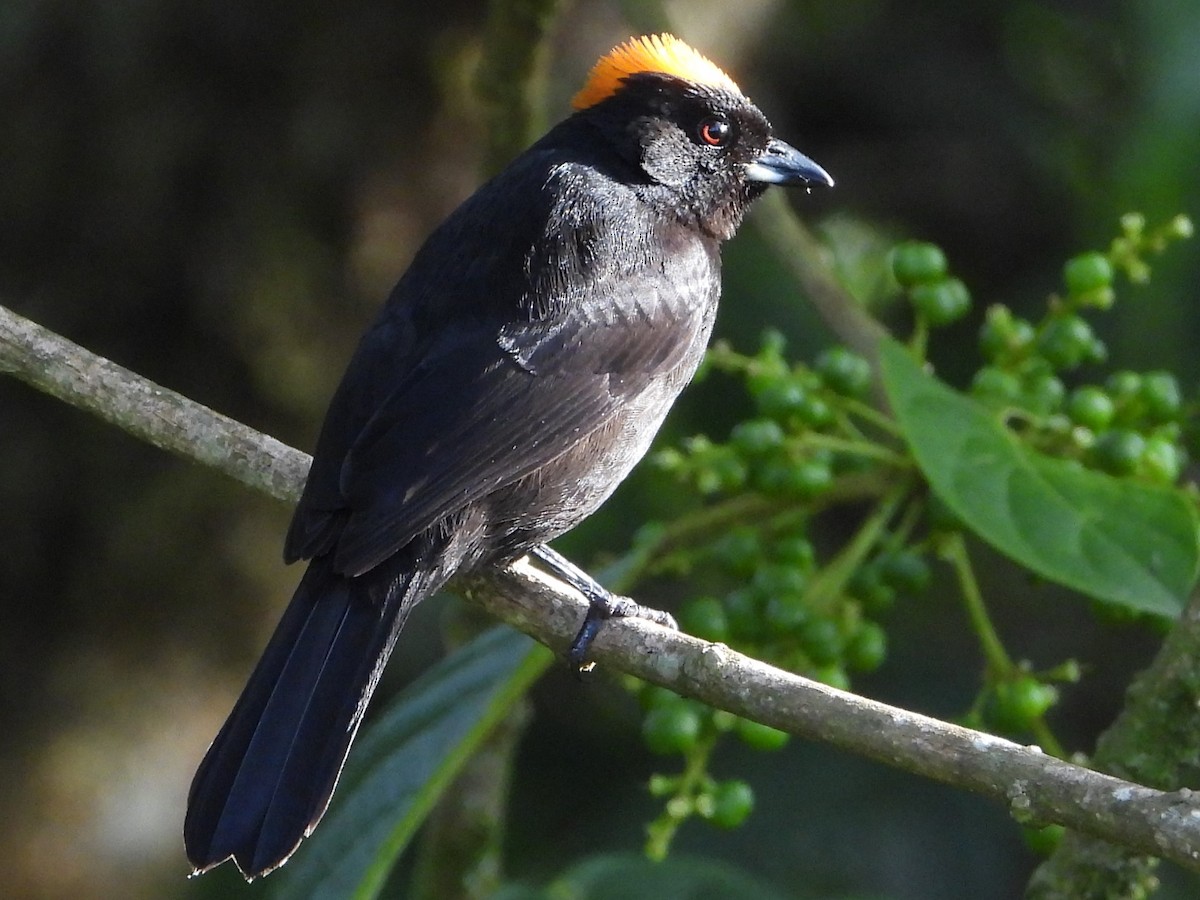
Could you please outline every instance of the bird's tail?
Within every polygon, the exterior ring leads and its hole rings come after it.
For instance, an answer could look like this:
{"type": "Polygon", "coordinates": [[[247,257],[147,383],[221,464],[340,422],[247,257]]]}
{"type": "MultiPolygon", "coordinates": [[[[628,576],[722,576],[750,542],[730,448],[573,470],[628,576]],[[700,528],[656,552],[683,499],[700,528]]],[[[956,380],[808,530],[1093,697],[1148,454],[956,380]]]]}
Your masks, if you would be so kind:
{"type": "Polygon", "coordinates": [[[450,575],[443,566],[421,566],[414,572],[402,552],[364,575],[349,579],[334,572],[330,555],[313,559],[235,707],[209,749],[191,784],[184,830],[187,855],[200,873],[232,857],[247,879],[267,873],[283,863],[323,816],[368,702],[407,615],[415,603],[439,589],[450,575]]]}

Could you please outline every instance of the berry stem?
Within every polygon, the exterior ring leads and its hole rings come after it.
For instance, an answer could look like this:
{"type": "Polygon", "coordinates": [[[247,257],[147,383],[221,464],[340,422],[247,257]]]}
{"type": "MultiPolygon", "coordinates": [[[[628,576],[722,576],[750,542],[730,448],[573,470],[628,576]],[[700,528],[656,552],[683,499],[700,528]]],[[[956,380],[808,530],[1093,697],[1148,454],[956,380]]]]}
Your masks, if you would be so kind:
{"type": "Polygon", "coordinates": [[[809,610],[819,611],[828,609],[830,604],[845,588],[846,584],[880,540],[888,524],[912,488],[912,479],[904,478],[882,497],[874,511],[862,524],[852,539],[813,579],[804,595],[804,604],[809,610]]]}
{"type": "Polygon", "coordinates": [[[994,676],[1000,678],[1008,677],[1015,670],[1015,666],[1004,647],[987,611],[986,606],[971,564],[965,541],[960,531],[944,537],[940,550],[942,557],[950,563],[955,573],[969,618],[979,640],[989,669],[994,676]]]}
{"type": "Polygon", "coordinates": [[[680,825],[696,811],[696,799],[707,790],[711,790],[712,780],[708,773],[708,764],[717,740],[717,733],[711,731],[684,754],[685,765],[684,770],[674,781],[674,791],[665,804],[663,813],[647,827],[647,838],[644,850],[646,856],[653,861],[661,861],[668,855],[672,841],[680,825]]]}
{"type": "Polygon", "coordinates": [[[866,421],[889,435],[899,438],[903,438],[903,432],[899,425],[888,415],[865,402],[853,398],[845,397],[841,401],[843,407],[850,414],[866,421]]]}
{"type": "Polygon", "coordinates": [[[803,435],[802,446],[823,448],[856,456],[875,459],[899,469],[906,470],[911,469],[912,463],[909,458],[876,443],[854,440],[816,432],[810,432],[803,435]]]}

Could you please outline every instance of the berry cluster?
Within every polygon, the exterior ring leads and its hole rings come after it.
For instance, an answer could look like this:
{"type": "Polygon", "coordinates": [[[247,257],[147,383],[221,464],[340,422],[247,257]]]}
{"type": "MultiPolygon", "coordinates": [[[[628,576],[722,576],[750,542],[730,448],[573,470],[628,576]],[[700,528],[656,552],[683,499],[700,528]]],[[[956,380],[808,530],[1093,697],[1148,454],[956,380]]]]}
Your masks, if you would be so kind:
{"type": "MultiPolygon", "coordinates": [[[[841,346],[828,349],[810,366],[787,362],[781,335],[768,331],[757,354],[747,357],[719,344],[709,353],[708,366],[741,379],[754,403],[754,415],[734,427],[725,443],[698,436],[657,454],[656,462],[707,500],[704,535],[659,558],[659,566],[682,571],[711,587],[708,593],[685,600],[678,613],[682,629],[701,638],[726,643],[740,651],[839,688],[849,688],[851,673],[871,671],[885,662],[887,633],[877,619],[901,596],[919,595],[929,587],[931,572],[920,547],[906,544],[917,520],[911,515],[890,529],[892,511],[868,518],[849,547],[823,564],[809,536],[809,521],[823,510],[845,502],[876,498],[888,485],[906,477],[911,467],[887,431],[889,423],[866,402],[872,386],[872,371],[865,359],[841,346]]],[[[654,776],[652,792],[666,798],[663,815],[650,827],[649,853],[662,856],[681,822],[694,815],[728,827],[750,811],[754,795],[744,781],[719,782],[707,774],[707,762],[720,737],[732,734],[755,749],[778,749],[787,742],[787,734],[710,708],[645,684],[638,689],[645,710],[644,739],[653,752],[683,754],[683,774],[654,776]]]]}
{"type": "Polygon", "coordinates": [[[719,444],[702,435],[685,441],[682,451],[668,449],[658,453],[658,463],[690,483],[703,495],[728,494],[748,488],[770,495],[805,500],[817,498],[834,483],[835,445],[816,436],[838,434],[841,400],[862,399],[871,385],[871,368],[863,358],[839,346],[824,352],[813,368],[789,365],[783,356],[784,339],[777,331],[766,332],[758,355],[744,358],[722,343],[710,351],[708,366],[742,376],[755,404],[757,415],[734,426],[727,443],[719,444]]]}
{"type": "Polygon", "coordinates": [[[736,425],[724,444],[700,436],[687,441],[682,449],[658,453],[657,463],[717,503],[748,496],[757,507],[753,524],[743,520],[687,554],[686,569],[704,568],[706,583],[729,585],[724,595],[709,594],[686,601],[679,612],[684,629],[841,688],[848,685],[848,671],[868,671],[881,665],[886,651],[885,632],[868,617],[886,611],[897,593],[920,593],[929,583],[929,569],[922,556],[874,530],[850,565],[821,566],[807,532],[809,518],[826,507],[861,495],[870,496],[907,464],[877,436],[867,436],[874,415],[864,400],[871,387],[872,374],[866,360],[843,347],[829,348],[811,367],[786,363],[782,336],[769,331],[756,355],[747,358],[720,344],[710,354],[709,365],[742,378],[754,402],[756,416],[736,425]]]}
{"type": "Polygon", "coordinates": [[[648,828],[647,853],[657,860],[665,856],[675,832],[686,819],[697,816],[719,827],[734,828],[741,824],[754,808],[753,788],[740,779],[717,780],[708,773],[708,763],[719,736],[733,732],[750,745],[762,749],[779,749],[790,737],[784,732],[710,708],[661,688],[648,687],[641,692],[641,700],[646,712],[643,724],[644,739],[653,753],[683,756],[685,766],[679,775],[656,774],[649,784],[651,795],[665,799],[663,813],[648,828]]]}
{"type": "MultiPolygon", "coordinates": [[[[682,573],[706,590],[682,604],[678,619],[686,631],[836,687],[848,688],[852,674],[879,668],[887,656],[887,634],[880,621],[897,602],[921,596],[931,584],[930,556],[948,564],[985,657],[982,686],[965,719],[974,726],[1033,737],[1048,753],[1063,753],[1044,718],[1059,698],[1059,685],[1079,680],[1080,668],[1072,659],[1042,671],[1010,658],[992,624],[969,558],[964,524],[925,487],[897,421],[875,404],[876,378],[867,360],[843,346],[828,348],[810,366],[786,360],[782,335],[768,331],[755,355],[741,355],[723,343],[712,347],[705,366],[742,380],[754,409],[722,442],[700,435],[656,455],[658,465],[695,491],[702,504],[694,516],[644,533],[646,569],[682,573]],[[841,549],[814,545],[810,524],[828,510],[852,505],[861,522],[841,549]]],[[[1113,306],[1115,272],[1143,281],[1148,273],[1145,257],[1191,231],[1184,217],[1151,231],[1138,216],[1127,216],[1108,253],[1084,253],[1067,262],[1064,294],[1052,297],[1040,321],[1032,322],[997,304],[987,311],[978,339],[984,363],[972,379],[970,394],[1031,448],[1113,475],[1164,484],[1177,483],[1187,456],[1183,444],[1189,410],[1171,373],[1119,371],[1069,390],[1062,379],[1105,362],[1108,352],[1087,318],[1113,306]]],[[[679,824],[694,815],[728,828],[739,823],[754,805],[751,788],[740,780],[717,781],[707,771],[717,741],[730,734],[759,749],[779,749],[788,736],[655,687],[637,684],[645,714],[643,738],[654,753],[682,755],[683,773],[653,776],[650,790],[664,801],[664,812],[650,827],[649,853],[663,856],[679,824]]],[[[931,243],[907,242],[891,251],[890,269],[916,315],[912,348],[921,357],[934,331],[968,315],[972,297],[962,281],[950,274],[944,253],[931,243]]]]}
{"type": "Polygon", "coordinates": [[[969,312],[971,305],[970,292],[961,280],[949,275],[946,257],[940,248],[930,243],[911,241],[896,246],[891,253],[891,270],[898,284],[904,288],[917,316],[919,326],[934,328],[945,326],[961,319],[969,312]]]}
{"type": "Polygon", "coordinates": [[[1141,216],[1131,215],[1122,219],[1122,232],[1106,255],[1094,251],[1074,257],[1064,267],[1065,294],[1052,297],[1042,321],[1036,324],[1013,315],[1006,306],[989,308],[978,340],[986,363],[975,375],[970,391],[977,399],[1004,415],[1037,449],[1118,476],[1133,476],[1153,483],[1175,484],[1187,461],[1183,430],[1184,408],[1178,380],[1168,371],[1135,372],[1124,370],[1111,373],[1100,383],[1081,383],[1068,392],[1061,376],[1107,360],[1107,349],[1086,318],[1088,313],[1110,309],[1114,301],[1113,281],[1116,270],[1123,269],[1131,279],[1142,280],[1149,276],[1144,254],[1162,249],[1170,239],[1189,236],[1192,224],[1182,216],[1149,233],[1141,216]]]}

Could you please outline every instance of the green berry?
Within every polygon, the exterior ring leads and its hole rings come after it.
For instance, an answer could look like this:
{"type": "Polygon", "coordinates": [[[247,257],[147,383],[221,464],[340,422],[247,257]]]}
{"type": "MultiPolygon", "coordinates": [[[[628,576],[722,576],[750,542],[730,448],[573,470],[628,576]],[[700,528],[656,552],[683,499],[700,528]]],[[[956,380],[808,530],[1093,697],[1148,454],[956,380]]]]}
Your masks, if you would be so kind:
{"type": "Polygon", "coordinates": [[[875,622],[863,622],[847,644],[846,651],[846,659],[847,665],[860,671],[872,671],[878,668],[886,658],[887,650],[887,639],[885,630],[875,622]]]}
{"type": "Polygon", "coordinates": [[[710,721],[714,729],[718,732],[723,733],[731,731],[735,726],[739,718],[734,714],[724,710],[713,709],[710,713],[710,721]]]}
{"type": "MultiPolygon", "coordinates": [[[[1067,434],[1068,446],[1080,451],[1089,451],[1095,442],[1096,436],[1095,432],[1089,428],[1081,425],[1072,426],[1067,434]]],[[[1070,464],[1074,465],[1079,462],[1077,458],[1072,458],[1070,464]]]]}
{"type": "Polygon", "coordinates": [[[1022,318],[1017,318],[1013,320],[1011,333],[1008,338],[1008,348],[1011,355],[1019,355],[1031,347],[1036,339],[1037,333],[1035,326],[1029,321],[1022,318]]]}
{"type": "Polygon", "coordinates": [[[1098,289],[1111,287],[1113,280],[1113,268],[1107,257],[1099,252],[1087,252],[1068,260],[1064,267],[1064,281],[1071,295],[1082,295],[1098,289]]]}
{"type": "Polygon", "coordinates": [[[1006,354],[1009,349],[1009,340],[1012,333],[1013,321],[1012,311],[1002,305],[993,305],[987,310],[979,335],[979,346],[984,357],[990,361],[998,360],[1006,354]]]}
{"type": "Polygon", "coordinates": [[[720,642],[728,640],[729,632],[729,624],[725,609],[720,601],[712,597],[705,597],[692,600],[684,604],[680,610],[680,625],[685,632],[709,641],[720,642]]]}
{"type": "Polygon", "coordinates": [[[816,559],[816,551],[811,541],[804,537],[796,536],[789,536],[778,539],[770,545],[769,552],[770,556],[777,561],[809,572],[815,567],[816,559]]]}
{"type": "Polygon", "coordinates": [[[932,578],[930,567],[922,555],[910,550],[902,550],[883,557],[879,562],[880,574],[885,584],[910,597],[922,594],[928,589],[932,578]]]}
{"type": "Polygon", "coordinates": [[[950,324],[966,315],[970,308],[971,300],[969,292],[965,284],[957,278],[948,278],[934,283],[921,283],[912,288],[910,296],[915,309],[923,317],[930,327],[940,327],[950,324]]]}
{"type": "Polygon", "coordinates": [[[997,684],[994,690],[995,696],[994,719],[997,726],[1006,731],[1022,731],[1028,729],[1032,723],[1050,709],[1058,699],[1058,692],[1055,686],[1044,684],[1031,675],[1021,675],[1015,679],[997,684]]]}
{"type": "Polygon", "coordinates": [[[794,415],[798,415],[807,400],[807,390],[794,379],[789,378],[774,382],[756,394],[756,402],[759,410],[762,414],[778,420],[785,420],[794,415]]]}
{"type": "Polygon", "coordinates": [[[829,665],[840,661],[845,649],[845,641],[836,622],[826,618],[812,618],[802,628],[800,638],[803,650],[814,663],[819,666],[829,665]]]}
{"type": "Polygon", "coordinates": [[[818,459],[810,459],[792,463],[773,460],[756,467],[754,475],[754,484],[761,491],[771,496],[780,495],[805,499],[813,499],[826,491],[833,483],[833,474],[829,463],[818,459]]]}
{"type": "Polygon", "coordinates": [[[714,460],[710,471],[718,487],[718,490],[731,493],[739,490],[746,484],[749,472],[744,462],[732,454],[723,454],[714,460]]]}
{"type": "Polygon", "coordinates": [[[860,601],[869,612],[878,613],[887,610],[895,603],[896,589],[884,579],[880,565],[873,562],[862,566],[853,574],[847,585],[847,591],[851,596],[860,601]]]}
{"type": "Polygon", "coordinates": [[[811,676],[816,680],[833,688],[845,691],[850,689],[850,681],[843,667],[836,663],[818,666],[811,676]]]}
{"type": "Polygon", "coordinates": [[[746,587],[732,590],[726,597],[724,604],[730,633],[733,638],[751,641],[757,640],[763,636],[766,628],[765,616],[766,598],[756,590],[746,587]]]}
{"type": "Polygon", "coordinates": [[[826,427],[834,422],[835,418],[834,412],[827,401],[809,392],[800,404],[796,413],[802,422],[812,428],[819,429],[826,427]]]}
{"type": "Polygon", "coordinates": [[[662,755],[671,755],[685,752],[693,748],[699,738],[702,728],[702,717],[693,705],[685,701],[652,709],[643,720],[643,738],[648,748],[654,753],[662,755]]]}
{"type": "Polygon", "coordinates": [[[866,359],[842,346],[834,346],[824,351],[817,359],[814,367],[831,389],[840,394],[852,397],[862,397],[870,387],[872,375],[870,365],[866,359]]]}
{"type": "Polygon", "coordinates": [[[1119,406],[1129,402],[1140,395],[1142,383],[1142,377],[1138,373],[1126,370],[1113,373],[1106,381],[1105,386],[1115,403],[1119,406]]]}
{"type": "Polygon", "coordinates": [[[896,246],[891,253],[891,266],[894,277],[901,286],[910,287],[918,284],[942,280],[947,272],[947,260],[942,250],[934,244],[914,241],[909,241],[896,246]]]}
{"type": "Polygon", "coordinates": [[[640,704],[644,710],[651,710],[657,708],[663,708],[680,704],[684,700],[678,694],[666,688],[643,682],[639,697],[640,704]]]}
{"type": "Polygon", "coordinates": [[[1146,220],[1144,214],[1137,212],[1130,212],[1122,215],[1119,220],[1123,232],[1126,237],[1136,239],[1141,237],[1146,225],[1146,220]]]}
{"type": "Polygon", "coordinates": [[[1182,405],[1181,393],[1177,380],[1173,374],[1165,371],[1156,371],[1143,374],[1140,392],[1140,397],[1144,403],[1147,415],[1155,422],[1162,422],[1174,419],[1178,416],[1182,405]]]}
{"type": "Polygon", "coordinates": [[[670,776],[659,773],[656,773],[651,775],[647,785],[649,794],[654,797],[667,797],[673,794],[678,790],[680,779],[678,776],[670,776]]]}
{"type": "Polygon", "coordinates": [[[782,357],[787,345],[787,339],[783,332],[776,328],[765,328],[762,333],[760,339],[760,349],[757,357],[764,359],[776,359],[782,357]]]}
{"type": "Polygon", "coordinates": [[[1170,221],[1168,228],[1168,235],[1176,239],[1186,239],[1192,237],[1195,229],[1192,220],[1187,216],[1183,214],[1179,214],[1170,221]]]}
{"type": "Polygon", "coordinates": [[[780,357],[771,355],[761,352],[752,362],[745,376],[747,387],[752,395],[757,398],[781,384],[786,384],[791,373],[787,362],[780,357]]]}
{"type": "Polygon", "coordinates": [[[729,780],[718,784],[712,795],[712,807],[711,822],[720,827],[730,829],[740,826],[753,810],[755,800],[753,790],[746,782],[738,780],[729,780]]]}
{"type": "Polygon", "coordinates": [[[1166,485],[1173,484],[1177,481],[1181,473],[1183,465],[1182,455],[1177,445],[1167,438],[1155,436],[1147,439],[1139,463],[1139,472],[1153,482],[1166,485]]]}
{"type": "Polygon", "coordinates": [[[735,728],[737,735],[744,743],[758,750],[770,751],[780,749],[788,743],[790,736],[787,732],[743,718],[738,718],[735,728]]]}
{"type": "Polygon", "coordinates": [[[695,469],[695,478],[697,490],[703,494],[712,494],[724,491],[729,492],[737,491],[745,485],[748,475],[748,470],[745,463],[730,447],[714,447],[709,451],[704,453],[695,469]]]}
{"type": "Polygon", "coordinates": [[[782,596],[801,595],[808,586],[809,578],[804,570],[796,566],[781,564],[770,564],[759,567],[752,579],[751,586],[767,598],[782,596]]]}
{"type": "Polygon", "coordinates": [[[1011,372],[992,366],[984,366],[976,372],[971,385],[971,394],[991,407],[1009,406],[1016,402],[1022,391],[1022,386],[1019,378],[1011,372]]]}
{"type": "Polygon", "coordinates": [[[1096,351],[1095,346],[1097,342],[1090,325],[1080,316],[1072,314],[1052,318],[1043,328],[1036,341],[1036,349],[1055,369],[1062,370],[1074,369],[1084,362],[1092,359],[1096,351]]]}
{"type": "Polygon", "coordinates": [[[776,496],[790,493],[788,486],[792,476],[793,464],[780,459],[772,459],[755,466],[752,475],[752,484],[760,491],[769,496],[776,496]]]}
{"type": "Polygon", "coordinates": [[[755,419],[738,423],[731,432],[731,444],[740,452],[749,455],[764,455],[777,449],[784,443],[784,432],[780,425],[772,419],[755,419]]]}
{"type": "Polygon", "coordinates": [[[1064,401],[1066,391],[1062,381],[1051,373],[1043,372],[1031,376],[1027,380],[1022,393],[1022,405],[1032,412],[1042,415],[1049,415],[1060,410],[1064,401]]]}
{"type": "Polygon", "coordinates": [[[1081,387],[1072,392],[1067,404],[1067,413],[1073,422],[1097,432],[1101,431],[1111,425],[1115,412],[1115,405],[1109,395],[1101,388],[1089,385],[1081,387]]]}
{"type": "Polygon", "coordinates": [[[795,594],[785,594],[769,597],[766,603],[764,617],[766,627],[770,637],[781,638],[790,637],[810,619],[810,613],[801,595],[795,594]]]}
{"type": "Polygon", "coordinates": [[[752,527],[741,525],[733,528],[712,544],[712,556],[734,575],[749,576],[758,568],[763,552],[757,532],[752,527]]]}
{"type": "Polygon", "coordinates": [[[1027,846],[1034,852],[1042,856],[1048,856],[1058,847],[1065,835],[1066,830],[1062,825],[1053,824],[1041,827],[1026,827],[1022,829],[1023,838],[1027,846]]]}
{"type": "Polygon", "coordinates": [[[832,486],[834,480],[830,464],[819,460],[811,459],[801,462],[793,467],[793,473],[787,485],[787,489],[789,493],[802,499],[812,499],[822,494],[832,486]]]}
{"type": "Polygon", "coordinates": [[[669,447],[658,451],[651,457],[653,464],[663,471],[675,475],[681,475],[684,471],[687,458],[678,448],[669,447]]]}
{"type": "Polygon", "coordinates": [[[1098,436],[1090,451],[1091,458],[1097,467],[1111,474],[1121,476],[1134,472],[1142,458],[1146,447],[1146,439],[1138,432],[1127,429],[1113,429],[1098,436]]]}
{"type": "Polygon", "coordinates": [[[1036,332],[1031,323],[1024,319],[1014,317],[1010,309],[1002,305],[994,305],[988,309],[979,337],[981,351],[988,360],[995,361],[1021,357],[1035,339],[1036,332]]]}

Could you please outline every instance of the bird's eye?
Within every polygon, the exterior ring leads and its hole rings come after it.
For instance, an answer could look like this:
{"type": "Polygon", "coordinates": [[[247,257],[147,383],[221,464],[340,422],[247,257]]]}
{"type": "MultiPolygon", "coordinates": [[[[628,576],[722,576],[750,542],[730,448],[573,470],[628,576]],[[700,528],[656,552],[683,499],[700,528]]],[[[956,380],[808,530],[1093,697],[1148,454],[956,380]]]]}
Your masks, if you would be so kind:
{"type": "Polygon", "coordinates": [[[727,145],[733,137],[734,129],[731,123],[726,119],[714,115],[701,121],[698,132],[700,139],[704,144],[715,147],[719,147],[727,145]]]}

